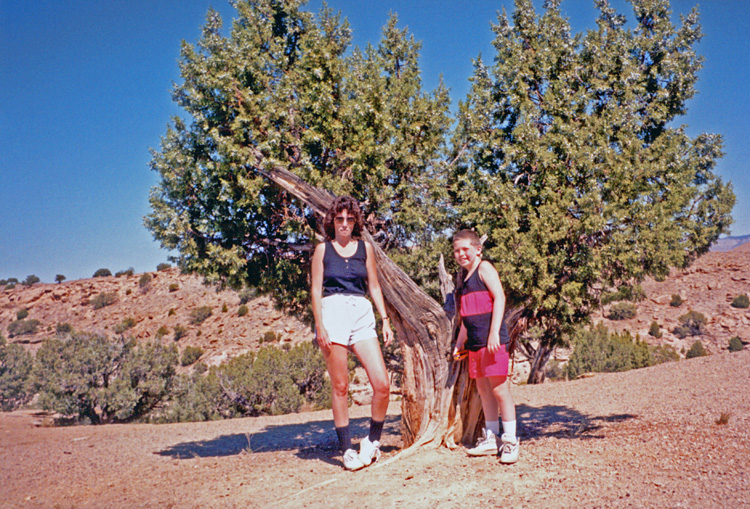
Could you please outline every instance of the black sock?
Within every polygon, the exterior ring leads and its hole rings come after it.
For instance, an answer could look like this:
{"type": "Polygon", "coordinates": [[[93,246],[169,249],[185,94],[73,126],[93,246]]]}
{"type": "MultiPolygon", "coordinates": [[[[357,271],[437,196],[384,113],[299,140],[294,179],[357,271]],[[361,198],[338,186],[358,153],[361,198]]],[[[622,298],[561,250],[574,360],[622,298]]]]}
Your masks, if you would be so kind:
{"type": "Polygon", "coordinates": [[[381,437],[382,431],[384,425],[384,421],[379,421],[371,420],[370,425],[369,437],[370,442],[379,441],[381,437]]]}
{"type": "Polygon", "coordinates": [[[347,450],[352,448],[350,429],[349,425],[342,427],[335,427],[336,431],[342,452],[346,452],[347,450]]]}

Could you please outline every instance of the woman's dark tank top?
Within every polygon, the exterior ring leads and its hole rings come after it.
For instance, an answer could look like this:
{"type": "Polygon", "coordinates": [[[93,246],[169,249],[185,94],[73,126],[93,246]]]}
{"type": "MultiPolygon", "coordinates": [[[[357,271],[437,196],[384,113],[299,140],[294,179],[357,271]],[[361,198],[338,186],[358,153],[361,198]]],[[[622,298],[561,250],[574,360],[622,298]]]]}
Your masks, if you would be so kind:
{"type": "Polygon", "coordinates": [[[368,278],[366,264],[367,254],[364,241],[358,240],[355,254],[347,258],[342,257],[336,250],[330,241],[326,242],[323,263],[324,267],[323,280],[323,297],[336,294],[366,296],[368,278]]]}
{"type": "MultiPolygon", "coordinates": [[[[492,320],[493,305],[494,301],[487,287],[479,276],[479,266],[472,274],[460,287],[460,313],[467,332],[467,340],[465,344],[465,348],[472,351],[477,351],[482,348],[486,347],[492,320]]],[[[510,342],[507,326],[503,319],[499,335],[501,344],[506,344],[510,342]]]]}

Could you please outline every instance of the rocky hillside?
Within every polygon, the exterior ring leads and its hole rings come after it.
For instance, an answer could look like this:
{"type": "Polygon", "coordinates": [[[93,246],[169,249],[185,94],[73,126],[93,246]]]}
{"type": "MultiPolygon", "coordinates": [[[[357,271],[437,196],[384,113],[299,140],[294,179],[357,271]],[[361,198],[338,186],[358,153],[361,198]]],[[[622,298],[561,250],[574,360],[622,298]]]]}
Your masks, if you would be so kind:
{"type": "MultiPolygon", "coordinates": [[[[0,291],[0,331],[7,339],[10,335],[8,329],[21,309],[28,309],[28,318],[40,321],[37,333],[11,336],[10,341],[26,344],[33,350],[46,338],[54,335],[58,324],[66,323],[78,330],[114,335],[128,318],[135,324],[124,333],[145,339],[161,338],[164,342],[175,342],[175,328],[184,328],[185,334],[176,341],[181,348],[187,345],[201,346],[205,352],[202,361],[214,365],[229,357],[258,349],[267,338],[277,344],[292,344],[313,339],[310,326],[276,308],[268,297],[256,297],[247,301],[248,314],[239,316],[240,296],[232,290],[221,291],[203,284],[200,277],[181,274],[175,269],[150,273],[152,280],[146,286],[141,283],[142,275],[100,277],[54,284],[18,285],[13,289],[0,291]],[[115,303],[95,310],[90,301],[102,293],[114,294],[115,303]],[[194,323],[192,315],[197,309],[209,306],[212,314],[200,323],[194,323]]],[[[699,338],[710,353],[725,351],[731,337],[738,336],[744,341],[750,340],[750,310],[734,308],[730,304],[733,298],[742,293],[750,294],[750,242],[728,252],[709,252],[686,270],[673,272],[663,281],[646,280],[642,285],[647,297],[637,304],[637,315],[632,319],[617,321],[605,319],[608,307],[593,316],[595,322],[602,322],[613,331],[627,330],[652,344],[669,344],[680,350],[689,348],[696,338],[679,339],[672,331],[678,324],[678,318],[689,310],[699,311],[707,318],[706,333],[699,338]],[[659,324],[663,335],[659,340],[647,334],[653,320],[659,324]],[[685,301],[679,308],[669,305],[675,293],[685,301]]],[[[517,365],[516,379],[521,379],[525,371],[522,363],[517,365]]]]}
{"type": "Polygon", "coordinates": [[[697,337],[678,338],[673,332],[679,323],[678,318],[693,309],[707,317],[706,332],[699,338],[710,353],[726,351],[730,337],[738,336],[744,341],[750,340],[750,309],[733,308],[730,303],[739,294],[750,294],[750,243],[746,243],[728,252],[711,252],[700,258],[686,270],[675,270],[663,281],[647,280],[641,285],[647,297],[637,304],[637,315],[632,319],[616,321],[606,319],[607,308],[595,315],[594,321],[602,321],[609,329],[619,331],[627,330],[652,344],[668,344],[680,351],[691,346],[697,337]],[[658,323],[663,334],[659,340],[648,334],[650,325],[654,320],[658,323]],[[678,308],[671,305],[672,295],[679,295],[684,302],[678,308]]]}
{"type": "Polygon", "coordinates": [[[150,273],[151,279],[148,284],[141,284],[142,275],[100,277],[53,284],[36,284],[28,288],[17,284],[14,289],[0,292],[0,332],[11,341],[26,344],[34,351],[45,338],[54,335],[58,324],[68,324],[75,330],[112,335],[124,327],[123,322],[127,320],[135,324],[122,333],[142,339],[160,338],[164,342],[177,342],[181,348],[187,345],[201,346],[205,352],[202,360],[209,364],[216,364],[228,357],[258,349],[263,341],[271,341],[277,344],[291,344],[312,339],[311,328],[300,320],[279,311],[268,297],[251,298],[246,302],[247,314],[240,316],[241,295],[231,290],[220,291],[213,287],[204,285],[200,277],[181,274],[175,269],[150,273]],[[22,308],[28,310],[27,320],[36,320],[40,322],[36,333],[10,337],[8,328],[22,308]],[[96,310],[91,301],[104,293],[114,295],[114,303],[96,310]],[[193,319],[193,315],[200,307],[210,307],[211,315],[199,324],[193,319]],[[175,328],[184,328],[184,335],[175,341],[175,328]]]}

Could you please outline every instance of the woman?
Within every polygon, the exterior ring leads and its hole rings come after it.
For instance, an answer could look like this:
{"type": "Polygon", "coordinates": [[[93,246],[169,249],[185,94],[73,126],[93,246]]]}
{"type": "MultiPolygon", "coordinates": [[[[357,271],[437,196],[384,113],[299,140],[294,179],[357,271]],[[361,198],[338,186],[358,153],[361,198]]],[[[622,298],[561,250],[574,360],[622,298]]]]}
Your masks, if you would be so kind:
{"type": "Polygon", "coordinates": [[[332,385],[332,408],[336,430],[342,451],[344,467],[350,470],[357,470],[377,460],[380,455],[380,439],[389,401],[389,382],[375,327],[375,318],[371,303],[366,297],[368,291],[383,322],[382,331],[386,347],[392,342],[393,336],[378,279],[373,247],[370,243],[360,239],[363,223],[361,211],[357,202],[352,197],[344,196],[336,199],[326,215],[324,226],[326,241],[316,247],[312,261],[312,303],[317,342],[323,353],[332,385]],[[355,353],[365,369],[374,392],[371,407],[370,434],[361,441],[359,454],[352,448],[348,411],[348,349],[355,353]]]}

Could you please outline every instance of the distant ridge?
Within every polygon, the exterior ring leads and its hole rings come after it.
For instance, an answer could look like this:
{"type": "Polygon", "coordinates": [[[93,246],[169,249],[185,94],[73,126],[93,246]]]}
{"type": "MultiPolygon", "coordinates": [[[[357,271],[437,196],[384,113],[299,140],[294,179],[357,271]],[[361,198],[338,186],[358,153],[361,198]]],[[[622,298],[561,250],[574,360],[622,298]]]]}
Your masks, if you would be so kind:
{"type": "Polygon", "coordinates": [[[750,235],[746,235],[742,236],[720,238],[712,247],[711,245],[710,251],[715,251],[724,252],[729,251],[743,244],[750,242],[750,235]]]}

